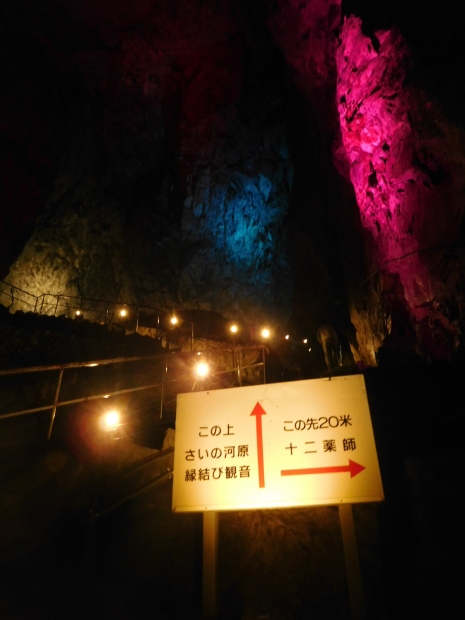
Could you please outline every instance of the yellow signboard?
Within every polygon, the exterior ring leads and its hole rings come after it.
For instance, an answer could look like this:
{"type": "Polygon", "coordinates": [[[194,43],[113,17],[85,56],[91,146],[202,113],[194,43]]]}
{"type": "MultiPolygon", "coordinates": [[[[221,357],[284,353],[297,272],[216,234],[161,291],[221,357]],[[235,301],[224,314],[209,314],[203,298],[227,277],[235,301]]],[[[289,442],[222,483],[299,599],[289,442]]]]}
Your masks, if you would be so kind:
{"type": "Polygon", "coordinates": [[[173,511],[235,510],[382,501],[384,496],[363,375],[346,376],[200,392],[178,394],[174,462],[173,511]]]}

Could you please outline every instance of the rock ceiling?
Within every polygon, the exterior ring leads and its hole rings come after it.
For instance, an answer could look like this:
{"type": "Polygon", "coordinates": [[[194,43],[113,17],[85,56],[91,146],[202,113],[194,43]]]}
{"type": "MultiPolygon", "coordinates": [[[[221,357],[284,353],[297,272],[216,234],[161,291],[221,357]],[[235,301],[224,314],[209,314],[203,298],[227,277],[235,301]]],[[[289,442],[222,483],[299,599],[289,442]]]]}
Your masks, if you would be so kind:
{"type": "Polygon", "coordinates": [[[131,1],[7,0],[1,6],[3,95],[1,101],[1,276],[10,283],[37,295],[46,292],[149,304],[159,308],[199,308],[255,320],[263,318],[314,334],[319,323],[330,322],[351,342],[354,358],[373,365],[379,349],[448,360],[460,351],[464,311],[464,120],[461,108],[461,33],[445,3],[440,18],[418,1],[375,8],[365,1],[311,0],[216,1],[212,0],[135,0],[131,1]]]}

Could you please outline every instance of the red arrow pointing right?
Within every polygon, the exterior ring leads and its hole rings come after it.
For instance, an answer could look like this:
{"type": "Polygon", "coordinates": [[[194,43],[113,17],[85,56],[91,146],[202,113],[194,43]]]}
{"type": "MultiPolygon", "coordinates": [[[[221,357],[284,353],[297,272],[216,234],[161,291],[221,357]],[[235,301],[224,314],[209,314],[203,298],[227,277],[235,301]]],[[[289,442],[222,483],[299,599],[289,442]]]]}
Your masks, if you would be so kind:
{"type": "Polygon", "coordinates": [[[312,474],[339,473],[350,472],[351,479],[365,469],[365,467],[349,459],[349,464],[344,466],[321,467],[317,468],[294,469],[288,470],[281,470],[281,475],[285,476],[312,474]]]}

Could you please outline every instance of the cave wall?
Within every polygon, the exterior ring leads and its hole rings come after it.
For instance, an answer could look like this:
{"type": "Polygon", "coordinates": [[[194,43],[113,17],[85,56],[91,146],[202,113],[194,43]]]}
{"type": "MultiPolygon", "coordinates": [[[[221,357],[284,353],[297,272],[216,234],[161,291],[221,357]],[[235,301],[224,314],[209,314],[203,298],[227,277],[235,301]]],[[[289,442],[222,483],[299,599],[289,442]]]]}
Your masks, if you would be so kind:
{"type": "Polygon", "coordinates": [[[247,16],[250,8],[241,12],[234,4],[185,0],[175,5],[167,1],[151,6],[142,3],[130,8],[124,3],[96,8],[90,3],[47,2],[42,8],[26,2],[28,13],[42,17],[37,29],[27,21],[15,24],[24,38],[39,44],[53,70],[72,81],[72,92],[66,101],[61,82],[51,85],[51,96],[60,99],[60,116],[55,121],[51,162],[53,178],[33,229],[18,258],[10,252],[11,267],[5,277],[8,282],[35,295],[50,293],[138,303],[161,309],[198,308],[220,311],[237,318],[288,317],[291,311],[292,277],[285,254],[286,217],[293,169],[286,142],[279,79],[264,47],[270,46],[263,21],[260,31],[252,32],[247,16]],[[59,35],[60,23],[53,18],[52,9],[58,7],[68,17],[66,23],[73,46],[59,35]]]}
{"type": "Polygon", "coordinates": [[[462,171],[463,161],[463,130],[452,125],[444,116],[439,106],[414,84],[406,85],[406,44],[401,35],[393,29],[386,31],[376,31],[371,39],[363,34],[361,20],[350,16],[345,20],[337,56],[338,75],[337,96],[342,142],[336,153],[341,169],[345,165],[354,188],[363,226],[368,230],[375,243],[375,259],[379,269],[398,280],[398,287],[415,327],[419,352],[447,358],[457,345],[460,332],[459,319],[463,311],[463,249],[460,245],[460,228],[463,217],[464,180],[462,171]]]}
{"type": "MultiPolygon", "coordinates": [[[[355,356],[370,364],[376,363],[376,351],[382,345],[429,358],[448,358],[459,348],[463,311],[463,215],[464,211],[463,156],[463,122],[450,103],[457,80],[451,81],[451,61],[463,62],[456,29],[448,27],[445,19],[434,29],[431,13],[414,28],[416,10],[409,10],[404,18],[401,5],[376,9],[363,2],[280,0],[269,4],[268,23],[273,37],[293,71],[295,81],[320,124],[323,144],[332,141],[333,164],[342,178],[349,181],[353,196],[340,185],[340,199],[347,204],[335,208],[327,198],[326,205],[338,219],[340,249],[352,324],[357,328],[357,344],[353,346],[355,356]],[[437,51],[434,58],[436,79],[424,80],[432,66],[422,35],[434,42],[437,51]],[[360,260],[349,247],[358,240],[365,246],[364,269],[360,272],[360,260]],[[447,67],[447,80],[438,89],[438,73],[441,66],[447,67]],[[354,207],[357,211],[358,226],[354,216],[354,207]],[[378,30],[377,24],[390,26],[378,30]],[[441,89],[447,93],[438,99],[441,89]]],[[[328,169],[326,179],[332,178],[328,169]]]]}
{"type": "Polygon", "coordinates": [[[435,24],[435,13],[414,2],[407,9],[398,1],[377,8],[362,0],[281,0],[246,3],[204,1],[109,3],[23,0],[3,3],[3,22],[7,95],[2,102],[2,265],[4,279],[35,294],[47,292],[141,303],[164,309],[199,308],[253,320],[266,318],[314,334],[319,323],[331,321],[350,345],[355,361],[376,365],[379,349],[427,359],[450,359],[460,351],[464,306],[463,195],[463,128],[460,33],[445,5],[442,19],[435,24]]]}

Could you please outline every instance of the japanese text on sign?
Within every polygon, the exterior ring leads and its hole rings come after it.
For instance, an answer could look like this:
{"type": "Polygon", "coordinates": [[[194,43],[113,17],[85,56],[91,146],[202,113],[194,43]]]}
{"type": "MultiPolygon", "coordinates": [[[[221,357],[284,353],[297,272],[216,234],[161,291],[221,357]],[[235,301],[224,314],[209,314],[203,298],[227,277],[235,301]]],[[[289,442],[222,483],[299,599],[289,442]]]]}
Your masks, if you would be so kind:
{"type": "Polygon", "coordinates": [[[348,502],[382,501],[383,492],[363,375],[350,376],[263,385],[178,395],[173,494],[173,510],[192,511],[302,506],[348,502]]]}

